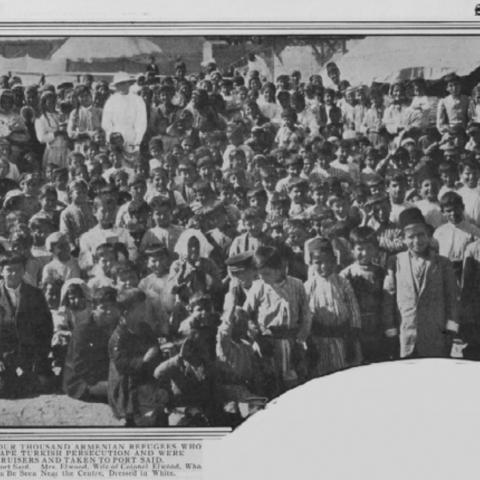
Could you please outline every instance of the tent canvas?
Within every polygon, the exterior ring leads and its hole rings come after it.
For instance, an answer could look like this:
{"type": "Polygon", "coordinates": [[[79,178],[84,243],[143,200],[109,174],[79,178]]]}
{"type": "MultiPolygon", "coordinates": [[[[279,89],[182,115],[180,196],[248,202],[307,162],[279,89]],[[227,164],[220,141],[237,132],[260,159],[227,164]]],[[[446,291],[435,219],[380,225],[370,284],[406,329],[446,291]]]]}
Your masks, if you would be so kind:
{"type": "Polygon", "coordinates": [[[65,60],[67,71],[86,72],[116,72],[121,70],[133,73],[144,72],[148,55],[154,55],[160,67],[162,62],[168,62],[160,47],[148,39],[136,37],[70,37],[52,56],[53,61],[65,60]]]}
{"type": "MultiPolygon", "coordinates": [[[[422,77],[428,80],[437,80],[449,73],[454,72],[461,76],[469,75],[480,66],[480,36],[372,36],[360,41],[347,53],[336,62],[341,72],[341,79],[347,79],[352,85],[378,83],[391,83],[402,80],[410,80],[416,77],[422,77]]],[[[321,72],[322,76],[327,77],[325,67],[321,72]]]]}

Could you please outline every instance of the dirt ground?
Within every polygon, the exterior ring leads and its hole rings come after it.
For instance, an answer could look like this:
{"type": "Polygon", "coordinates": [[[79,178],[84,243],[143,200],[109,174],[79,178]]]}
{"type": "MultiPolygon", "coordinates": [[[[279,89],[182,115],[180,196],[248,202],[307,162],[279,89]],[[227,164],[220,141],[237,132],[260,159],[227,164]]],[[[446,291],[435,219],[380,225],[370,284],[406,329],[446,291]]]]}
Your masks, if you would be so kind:
{"type": "Polygon", "coordinates": [[[56,394],[52,395],[43,395],[31,398],[8,400],[0,399],[0,425],[5,427],[28,426],[99,426],[120,427],[124,426],[124,421],[115,419],[108,405],[81,402],[70,398],[65,395],[56,394]]]}

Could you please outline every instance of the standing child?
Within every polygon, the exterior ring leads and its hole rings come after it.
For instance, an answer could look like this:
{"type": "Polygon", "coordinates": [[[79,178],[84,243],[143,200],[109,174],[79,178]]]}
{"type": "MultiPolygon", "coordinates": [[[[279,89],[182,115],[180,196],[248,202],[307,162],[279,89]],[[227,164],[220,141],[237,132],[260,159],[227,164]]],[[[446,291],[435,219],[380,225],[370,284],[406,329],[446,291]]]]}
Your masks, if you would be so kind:
{"type": "Polygon", "coordinates": [[[438,102],[437,113],[437,129],[443,134],[447,132],[450,126],[460,125],[464,128],[466,128],[468,120],[468,113],[470,102],[469,97],[461,94],[461,88],[460,77],[454,73],[445,76],[444,81],[449,95],[438,102]]]}
{"type": "Polygon", "coordinates": [[[58,196],[57,191],[53,185],[49,184],[44,184],[41,188],[38,195],[38,198],[40,202],[41,208],[32,218],[39,216],[46,218],[50,221],[55,231],[59,229],[60,221],[60,210],[57,209],[58,203],[58,196]]]}
{"type": "Polygon", "coordinates": [[[399,223],[403,233],[404,242],[408,250],[398,254],[390,259],[384,286],[384,303],[383,310],[386,334],[392,342],[392,356],[397,356],[395,342],[400,341],[400,357],[449,357],[454,337],[458,331],[457,300],[458,289],[452,265],[449,260],[436,254],[430,247],[429,230],[421,211],[411,207],[400,214],[399,223]]]}
{"type": "Polygon", "coordinates": [[[311,316],[304,287],[301,281],[287,275],[286,263],[278,251],[271,247],[259,247],[254,254],[254,263],[260,275],[260,280],[255,280],[247,294],[247,298],[243,308],[259,328],[262,336],[263,349],[264,355],[268,350],[273,358],[277,383],[277,391],[272,393],[279,394],[301,382],[305,374],[305,365],[294,360],[301,358],[305,342],[310,332],[311,324],[311,316]]]}
{"type": "Polygon", "coordinates": [[[95,264],[89,273],[90,278],[88,282],[88,287],[93,291],[103,287],[115,287],[115,282],[111,274],[112,267],[118,262],[117,253],[113,244],[107,243],[99,245],[95,250],[93,257],[95,264]]]}
{"type": "Polygon", "coordinates": [[[45,243],[46,250],[54,257],[51,261],[45,265],[42,275],[43,282],[49,277],[54,276],[58,277],[66,281],[75,278],[81,278],[81,273],[76,259],[72,257],[67,235],[60,232],[55,232],[48,236],[45,243]]]}
{"type": "Polygon", "coordinates": [[[439,181],[437,176],[427,170],[419,173],[418,184],[420,188],[420,194],[423,199],[416,202],[415,206],[420,209],[425,218],[426,222],[435,229],[446,223],[446,220],[438,203],[439,181]]]}
{"type": "Polygon", "coordinates": [[[96,197],[94,201],[95,214],[98,224],[80,236],[79,245],[80,252],[79,257],[79,264],[81,269],[87,272],[95,265],[94,257],[97,247],[105,243],[114,244],[119,242],[124,243],[128,250],[130,260],[135,261],[137,256],[137,249],[133,239],[127,229],[115,227],[114,225],[116,210],[116,204],[114,199],[109,195],[102,195],[96,197]]]}
{"type": "Polygon", "coordinates": [[[342,277],[348,280],[352,287],[358,302],[361,316],[359,338],[364,362],[369,363],[387,360],[385,345],[386,341],[383,330],[382,303],[383,284],[386,271],[381,267],[373,263],[378,254],[378,242],[375,231],[369,227],[357,227],[350,232],[350,242],[353,248],[353,255],[356,261],[340,273],[342,277]]]}
{"type": "Polygon", "coordinates": [[[275,189],[277,192],[284,193],[288,194],[288,188],[290,184],[300,178],[303,166],[303,158],[299,155],[294,155],[289,157],[285,161],[285,167],[287,171],[287,176],[279,180],[277,184],[275,189]]]}
{"type": "Polygon", "coordinates": [[[307,195],[308,191],[308,181],[303,179],[299,178],[294,180],[289,184],[288,189],[288,194],[291,200],[291,204],[289,212],[289,216],[292,217],[301,214],[307,210],[311,205],[308,201],[307,195]]]}
{"type": "Polygon", "coordinates": [[[175,306],[175,296],[170,293],[168,286],[169,271],[172,260],[172,255],[164,245],[152,245],[144,251],[148,259],[147,266],[150,274],[141,280],[138,286],[141,290],[154,294],[160,301],[166,313],[170,316],[174,310],[175,306]]]}
{"type": "Polygon", "coordinates": [[[250,207],[242,212],[242,221],[247,233],[242,234],[234,239],[230,248],[230,256],[236,255],[250,250],[254,251],[261,246],[273,245],[272,239],[263,231],[265,222],[265,214],[257,208],[250,207]]]}
{"type": "Polygon", "coordinates": [[[22,175],[20,185],[24,194],[24,203],[22,209],[26,214],[30,217],[40,211],[42,207],[39,201],[38,197],[39,193],[42,183],[40,176],[37,174],[32,174],[26,173],[22,175]]]}
{"type": "Polygon", "coordinates": [[[122,205],[117,212],[115,225],[118,227],[127,227],[131,219],[129,214],[129,210],[130,206],[138,207],[144,203],[144,198],[147,191],[147,187],[146,182],[144,178],[138,175],[134,175],[128,182],[128,191],[131,197],[131,200],[122,205]]]}
{"type": "Polygon", "coordinates": [[[57,193],[57,197],[59,204],[63,204],[64,207],[68,205],[70,201],[67,189],[68,179],[68,168],[56,168],[52,173],[52,182],[55,188],[57,193]]]}
{"type": "Polygon", "coordinates": [[[32,217],[29,223],[29,228],[31,232],[33,240],[33,245],[31,251],[32,257],[37,257],[45,263],[49,262],[52,257],[46,246],[46,239],[52,232],[56,230],[49,219],[38,214],[36,216],[32,217]]]}
{"type": "Polygon", "coordinates": [[[314,272],[312,276],[305,284],[305,288],[312,317],[310,369],[311,376],[316,377],[331,373],[352,366],[359,365],[361,361],[360,345],[357,339],[361,324],[361,318],[358,304],[353,290],[348,280],[335,273],[336,259],[331,243],[326,238],[318,238],[309,245],[310,251],[310,264],[314,272]]]}
{"type": "Polygon", "coordinates": [[[68,184],[68,191],[70,202],[69,206],[60,214],[60,231],[66,234],[68,238],[72,252],[79,253],[79,242],[81,236],[95,226],[97,222],[88,201],[88,185],[84,180],[78,179],[68,184]]]}
{"type": "Polygon", "coordinates": [[[143,237],[140,246],[140,250],[143,251],[153,244],[163,244],[173,256],[175,246],[184,228],[171,223],[172,219],[172,210],[170,200],[163,197],[154,197],[149,204],[153,212],[153,222],[155,226],[147,231],[143,237]]]}
{"type": "Polygon", "coordinates": [[[391,206],[390,220],[395,223],[398,223],[400,213],[404,210],[413,207],[413,205],[405,200],[407,188],[407,179],[404,173],[399,171],[396,171],[388,174],[385,180],[388,195],[389,195],[391,206]]]}
{"type": "Polygon", "coordinates": [[[459,170],[461,181],[464,186],[457,190],[457,192],[462,198],[465,206],[465,210],[464,214],[466,220],[478,227],[480,227],[480,188],[478,187],[479,173],[479,167],[475,160],[463,160],[459,165],[459,170]]]}
{"type": "Polygon", "coordinates": [[[439,165],[439,174],[443,184],[438,193],[438,198],[441,199],[445,193],[456,190],[456,186],[459,179],[458,170],[456,163],[452,162],[444,162],[439,165]]]}
{"type": "Polygon", "coordinates": [[[433,237],[438,242],[439,248],[439,254],[447,258],[451,261],[458,281],[460,282],[462,276],[463,262],[466,248],[471,243],[480,239],[480,229],[464,219],[464,204],[461,196],[452,191],[444,194],[440,200],[440,206],[444,216],[448,222],[438,228],[434,233],[433,237]]]}

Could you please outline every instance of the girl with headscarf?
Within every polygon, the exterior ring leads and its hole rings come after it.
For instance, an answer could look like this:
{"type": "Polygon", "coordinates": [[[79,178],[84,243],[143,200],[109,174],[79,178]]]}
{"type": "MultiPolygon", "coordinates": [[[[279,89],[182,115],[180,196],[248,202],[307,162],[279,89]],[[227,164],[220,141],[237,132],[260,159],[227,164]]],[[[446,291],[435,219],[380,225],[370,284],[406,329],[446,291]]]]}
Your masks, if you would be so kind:
{"type": "Polygon", "coordinates": [[[46,172],[49,164],[54,163],[60,168],[68,168],[68,156],[69,150],[67,130],[67,125],[62,120],[61,114],[56,111],[56,95],[49,91],[47,91],[42,94],[40,101],[41,116],[35,121],[35,129],[39,141],[46,145],[43,161],[43,168],[46,172]]]}
{"type": "Polygon", "coordinates": [[[175,251],[180,257],[171,265],[168,283],[172,294],[183,296],[187,301],[193,293],[200,292],[208,292],[214,295],[220,291],[222,287],[222,282],[220,272],[214,261],[208,258],[213,248],[206,238],[200,231],[193,229],[188,229],[181,234],[175,247],[175,251]]]}
{"type": "Polygon", "coordinates": [[[64,312],[64,330],[71,331],[80,324],[86,321],[90,317],[92,310],[92,294],[90,289],[84,281],[78,278],[73,278],[65,282],[62,288],[60,302],[61,308],[64,312]]]}

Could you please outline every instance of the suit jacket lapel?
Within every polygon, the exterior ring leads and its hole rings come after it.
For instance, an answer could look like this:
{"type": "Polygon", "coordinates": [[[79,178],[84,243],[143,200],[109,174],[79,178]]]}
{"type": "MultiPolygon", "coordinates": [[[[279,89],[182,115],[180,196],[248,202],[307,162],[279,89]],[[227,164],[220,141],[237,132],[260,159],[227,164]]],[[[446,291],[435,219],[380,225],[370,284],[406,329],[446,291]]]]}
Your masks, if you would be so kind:
{"type": "Polygon", "coordinates": [[[8,294],[5,287],[4,282],[2,282],[0,288],[0,306],[4,308],[7,312],[11,312],[10,313],[13,318],[15,316],[15,312],[12,307],[11,301],[9,299],[8,294]]]}
{"type": "Polygon", "coordinates": [[[438,268],[437,258],[435,254],[430,253],[430,254],[427,260],[426,270],[421,284],[419,293],[418,298],[423,293],[435,274],[438,268]]]}

